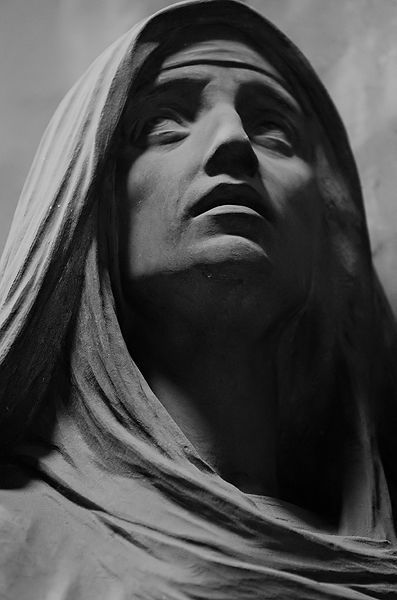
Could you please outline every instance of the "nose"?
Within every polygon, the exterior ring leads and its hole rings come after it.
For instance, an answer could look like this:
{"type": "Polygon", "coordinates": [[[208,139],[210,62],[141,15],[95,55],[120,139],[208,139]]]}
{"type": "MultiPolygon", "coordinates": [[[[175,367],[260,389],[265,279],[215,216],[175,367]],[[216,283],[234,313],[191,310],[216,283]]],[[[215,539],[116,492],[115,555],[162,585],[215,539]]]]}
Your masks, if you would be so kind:
{"type": "Polygon", "coordinates": [[[225,107],[216,120],[215,127],[215,132],[213,136],[211,145],[206,157],[204,165],[205,171],[209,176],[214,176],[222,174],[226,174],[238,179],[243,179],[247,177],[254,177],[258,169],[258,159],[252,147],[251,142],[244,129],[242,122],[238,113],[229,107],[225,107]]]}

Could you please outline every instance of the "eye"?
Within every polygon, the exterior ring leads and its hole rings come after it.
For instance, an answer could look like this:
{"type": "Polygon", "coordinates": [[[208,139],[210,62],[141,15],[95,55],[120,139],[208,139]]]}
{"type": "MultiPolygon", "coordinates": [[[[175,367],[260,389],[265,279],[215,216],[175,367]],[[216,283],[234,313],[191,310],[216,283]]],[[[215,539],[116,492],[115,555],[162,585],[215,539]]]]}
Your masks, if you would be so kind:
{"type": "Polygon", "coordinates": [[[294,133],[287,123],[280,123],[268,120],[264,120],[256,122],[250,129],[250,136],[255,143],[268,149],[276,153],[286,156],[292,156],[295,152],[295,147],[294,133]]]}
{"type": "Polygon", "coordinates": [[[133,133],[132,137],[135,144],[142,145],[170,144],[184,139],[189,134],[187,119],[179,112],[173,109],[168,108],[166,109],[160,109],[146,118],[142,119],[140,125],[133,133]]]}
{"type": "Polygon", "coordinates": [[[148,120],[145,124],[145,129],[147,133],[154,133],[170,129],[176,128],[183,125],[183,120],[181,116],[177,113],[173,111],[166,111],[166,112],[158,114],[148,120]]]}

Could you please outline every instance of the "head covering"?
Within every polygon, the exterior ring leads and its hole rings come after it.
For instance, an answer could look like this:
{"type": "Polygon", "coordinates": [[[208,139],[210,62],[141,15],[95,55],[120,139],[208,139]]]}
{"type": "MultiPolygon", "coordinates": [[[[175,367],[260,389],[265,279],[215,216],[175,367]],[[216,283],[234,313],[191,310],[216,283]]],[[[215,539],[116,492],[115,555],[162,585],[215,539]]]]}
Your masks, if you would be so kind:
{"type": "Polygon", "coordinates": [[[116,599],[268,599],[299,600],[391,598],[397,595],[397,557],[392,524],[392,506],[396,501],[396,385],[393,366],[396,344],[395,325],[372,265],[359,180],[344,128],[332,103],[309,64],[289,40],[255,11],[233,0],[198,1],[178,4],[159,12],[124,35],[97,60],[63,100],[46,131],[21,196],[0,265],[0,419],[2,455],[0,505],[0,587],[3,598],[20,600],[109,598],[116,599]],[[149,68],[161,61],[177,39],[191,39],[191,31],[214,24],[226,24],[251,40],[294,90],[295,96],[311,110],[323,135],[315,160],[317,182],[325,208],[324,237],[306,306],[286,324],[279,342],[277,365],[280,414],[279,451],[285,501],[247,495],[225,481],[203,460],[154,395],[127,350],[120,327],[120,286],[117,255],[117,212],[114,205],[115,173],[125,108],[133,109],[134,92],[149,68]],[[325,506],[336,488],[341,491],[338,531],[330,530],[293,504],[313,511],[325,506]]]}

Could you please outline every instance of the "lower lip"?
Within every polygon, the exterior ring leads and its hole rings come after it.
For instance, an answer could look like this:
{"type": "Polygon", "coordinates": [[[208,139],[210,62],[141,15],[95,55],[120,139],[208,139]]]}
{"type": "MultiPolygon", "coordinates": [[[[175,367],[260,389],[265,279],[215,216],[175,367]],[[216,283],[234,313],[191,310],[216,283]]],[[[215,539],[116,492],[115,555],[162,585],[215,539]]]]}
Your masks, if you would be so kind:
{"type": "Polygon", "coordinates": [[[236,216],[234,215],[249,216],[259,218],[263,220],[265,218],[255,210],[247,206],[241,205],[221,205],[212,208],[200,214],[203,215],[211,216],[230,215],[236,216]]]}

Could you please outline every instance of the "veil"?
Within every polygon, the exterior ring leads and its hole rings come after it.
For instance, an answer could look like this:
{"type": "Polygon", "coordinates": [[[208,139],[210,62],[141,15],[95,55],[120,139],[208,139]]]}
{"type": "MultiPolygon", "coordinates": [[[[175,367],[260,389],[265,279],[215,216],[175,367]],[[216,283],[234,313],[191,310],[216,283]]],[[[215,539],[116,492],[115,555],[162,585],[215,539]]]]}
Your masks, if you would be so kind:
{"type": "Polygon", "coordinates": [[[172,5],[130,30],[101,55],[62,101],[44,135],[22,193],[0,264],[0,414],[2,477],[0,535],[5,542],[0,552],[0,566],[6,574],[4,598],[42,598],[61,588],[60,598],[269,598],[388,598],[397,593],[397,558],[394,543],[393,513],[397,515],[396,426],[396,325],[373,267],[360,185],[346,133],[334,105],[308,62],[288,39],[257,12],[234,0],[200,0],[172,5]],[[310,294],[303,309],[287,323],[279,342],[277,365],[280,414],[279,441],[283,494],[281,516],[222,479],[200,456],[152,392],[125,346],[118,307],[120,288],[117,255],[117,215],[114,190],[123,115],[134,94],[134,87],[145,64],[163,53],[169,36],[194,26],[217,22],[230,25],[253,39],[315,115],[324,140],[315,159],[316,177],[325,209],[324,238],[310,294]],[[338,505],[338,535],[324,528],[303,527],[288,512],[293,504],[314,512],[338,505]],[[14,561],[31,577],[32,586],[14,572],[14,561]]]}

